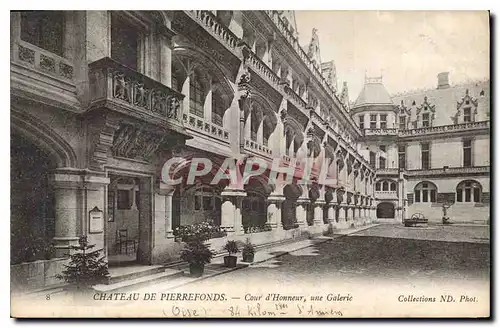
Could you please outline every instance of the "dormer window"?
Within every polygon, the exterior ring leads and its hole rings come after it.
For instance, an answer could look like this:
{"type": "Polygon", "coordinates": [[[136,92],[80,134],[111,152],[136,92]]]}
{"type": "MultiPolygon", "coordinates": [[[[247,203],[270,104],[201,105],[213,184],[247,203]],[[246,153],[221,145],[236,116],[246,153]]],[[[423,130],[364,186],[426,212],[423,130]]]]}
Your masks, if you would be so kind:
{"type": "Polygon", "coordinates": [[[471,119],[471,108],[464,108],[464,122],[469,122],[473,121],[471,119]]]}
{"type": "Polygon", "coordinates": [[[429,113],[425,113],[423,114],[422,115],[422,126],[424,127],[428,127],[430,126],[429,113]]]}
{"type": "Polygon", "coordinates": [[[384,115],[380,115],[380,128],[382,129],[386,129],[387,127],[387,116],[385,113],[384,115]]]}
{"type": "Polygon", "coordinates": [[[406,128],[406,116],[399,116],[399,129],[401,130],[405,130],[406,128]]]}

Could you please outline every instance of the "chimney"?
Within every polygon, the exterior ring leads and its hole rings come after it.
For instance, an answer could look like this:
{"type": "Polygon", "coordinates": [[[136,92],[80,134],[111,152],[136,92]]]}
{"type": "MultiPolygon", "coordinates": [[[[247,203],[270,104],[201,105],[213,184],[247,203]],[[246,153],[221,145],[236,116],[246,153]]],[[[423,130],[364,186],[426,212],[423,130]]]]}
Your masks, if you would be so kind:
{"type": "Polygon", "coordinates": [[[442,89],[449,88],[449,72],[442,72],[438,74],[438,84],[437,89],[442,89]]]}

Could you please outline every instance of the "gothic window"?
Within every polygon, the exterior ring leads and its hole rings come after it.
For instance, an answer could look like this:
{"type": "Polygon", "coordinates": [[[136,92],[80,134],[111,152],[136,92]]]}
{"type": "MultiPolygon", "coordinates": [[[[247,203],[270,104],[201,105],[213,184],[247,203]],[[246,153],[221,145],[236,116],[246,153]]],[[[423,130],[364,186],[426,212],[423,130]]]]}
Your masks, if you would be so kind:
{"type": "Polygon", "coordinates": [[[375,114],[371,114],[370,117],[370,129],[376,129],[377,115],[375,114]]]}
{"type": "Polygon", "coordinates": [[[219,92],[213,92],[212,95],[212,123],[217,124],[215,125],[223,126],[224,105],[224,101],[222,97],[219,92]]]}
{"type": "Polygon", "coordinates": [[[396,191],[396,183],[395,182],[391,182],[390,187],[390,191],[396,191]]]}
{"type": "Polygon", "coordinates": [[[386,181],[385,180],[382,184],[382,191],[389,191],[388,182],[386,181]]]}
{"type": "Polygon", "coordinates": [[[380,128],[382,129],[386,129],[387,127],[387,115],[385,114],[381,115],[380,116],[380,128]]]}
{"type": "Polygon", "coordinates": [[[422,126],[424,127],[428,127],[430,126],[429,113],[423,113],[422,116],[422,126]]]}
{"type": "Polygon", "coordinates": [[[198,211],[212,211],[218,209],[218,204],[220,204],[220,196],[211,188],[203,187],[196,190],[194,194],[194,208],[195,212],[198,211]]]}
{"type": "Polygon", "coordinates": [[[419,202],[428,203],[428,202],[435,203],[436,201],[437,187],[432,183],[430,182],[420,182],[414,189],[414,199],[415,203],[421,203],[419,202]]]}
{"type": "Polygon", "coordinates": [[[406,167],[406,146],[404,145],[399,145],[398,148],[398,167],[401,169],[405,169],[406,167]]]}
{"type": "Polygon", "coordinates": [[[375,153],[370,151],[369,158],[369,162],[371,167],[374,168],[375,168],[376,159],[376,155],[375,153]]]}
{"type": "Polygon", "coordinates": [[[359,115],[358,117],[359,123],[359,127],[362,131],[364,128],[364,115],[359,115]]]}
{"type": "Polygon", "coordinates": [[[383,157],[379,157],[379,168],[383,169],[386,168],[386,159],[383,157]]]}
{"type": "Polygon", "coordinates": [[[464,118],[464,122],[470,122],[472,121],[471,116],[471,108],[469,107],[465,108],[464,109],[464,113],[463,111],[464,118]]]}
{"type": "Polygon", "coordinates": [[[274,128],[272,123],[269,117],[267,116],[266,116],[263,121],[263,144],[266,146],[268,146],[269,138],[274,128]]]}
{"type": "Polygon", "coordinates": [[[471,167],[472,165],[472,140],[470,139],[468,139],[463,141],[463,166],[466,167],[471,167]]]}
{"type": "Polygon", "coordinates": [[[199,75],[195,72],[191,75],[190,82],[190,113],[191,113],[202,118],[204,117],[204,108],[205,94],[203,86],[201,83],[199,75]]]}
{"type": "Polygon", "coordinates": [[[379,148],[381,151],[386,152],[386,145],[380,145],[379,148]]]}
{"type": "Polygon", "coordinates": [[[406,128],[406,116],[402,115],[403,116],[399,116],[399,129],[401,130],[405,130],[406,128]]]}
{"type": "Polygon", "coordinates": [[[138,66],[139,51],[138,50],[140,37],[138,29],[124,19],[115,14],[111,14],[111,57],[122,64],[134,70],[137,70],[138,66]]]}
{"type": "Polygon", "coordinates": [[[463,181],[459,183],[456,189],[457,197],[457,202],[474,202],[476,203],[481,201],[482,187],[478,182],[470,180],[466,180],[468,181],[463,181]]]}
{"type": "Polygon", "coordinates": [[[64,21],[64,12],[60,11],[23,11],[21,14],[21,40],[25,41],[60,56],[63,56],[63,45],[64,21]]]}
{"type": "Polygon", "coordinates": [[[375,190],[378,191],[382,190],[381,189],[381,183],[379,182],[377,182],[375,186],[375,190]]]}
{"type": "Polygon", "coordinates": [[[430,169],[430,144],[428,143],[422,143],[421,146],[421,159],[422,169],[427,170],[425,169],[430,169]]]}

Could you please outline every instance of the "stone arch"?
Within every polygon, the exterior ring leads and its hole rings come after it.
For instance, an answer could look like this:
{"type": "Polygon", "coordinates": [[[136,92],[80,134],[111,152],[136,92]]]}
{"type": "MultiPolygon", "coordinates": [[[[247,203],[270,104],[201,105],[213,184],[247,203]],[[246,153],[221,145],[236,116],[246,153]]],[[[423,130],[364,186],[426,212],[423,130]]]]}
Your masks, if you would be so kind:
{"type": "Polygon", "coordinates": [[[396,213],[395,211],[396,207],[394,203],[392,202],[380,202],[377,206],[376,212],[377,218],[392,218],[392,219],[396,217],[396,213]]]}
{"type": "Polygon", "coordinates": [[[40,148],[46,152],[56,165],[56,167],[77,167],[77,156],[71,145],[70,145],[52,129],[38,119],[27,113],[12,108],[11,113],[11,126],[13,130],[25,137],[40,148]]]}
{"type": "Polygon", "coordinates": [[[287,116],[285,123],[285,136],[290,139],[286,139],[287,153],[290,156],[296,155],[297,152],[303,144],[304,140],[303,128],[294,118],[287,116]]]}

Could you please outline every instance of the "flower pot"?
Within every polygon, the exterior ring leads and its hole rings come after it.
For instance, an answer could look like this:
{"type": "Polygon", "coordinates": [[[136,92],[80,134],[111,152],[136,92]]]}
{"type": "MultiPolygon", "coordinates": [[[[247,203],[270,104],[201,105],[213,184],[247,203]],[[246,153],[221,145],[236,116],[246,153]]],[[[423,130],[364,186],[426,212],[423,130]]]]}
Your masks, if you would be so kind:
{"type": "Polygon", "coordinates": [[[203,264],[191,263],[190,265],[189,263],[190,275],[193,277],[201,277],[204,271],[204,266],[203,264]]]}
{"type": "Polygon", "coordinates": [[[236,267],[237,259],[237,257],[235,256],[229,255],[224,257],[224,265],[231,268],[236,267]]]}
{"type": "Polygon", "coordinates": [[[243,257],[243,262],[252,263],[254,260],[254,255],[253,253],[245,254],[244,252],[243,257]]]}

